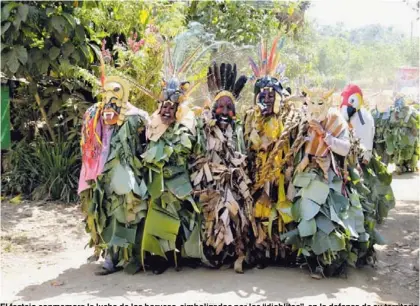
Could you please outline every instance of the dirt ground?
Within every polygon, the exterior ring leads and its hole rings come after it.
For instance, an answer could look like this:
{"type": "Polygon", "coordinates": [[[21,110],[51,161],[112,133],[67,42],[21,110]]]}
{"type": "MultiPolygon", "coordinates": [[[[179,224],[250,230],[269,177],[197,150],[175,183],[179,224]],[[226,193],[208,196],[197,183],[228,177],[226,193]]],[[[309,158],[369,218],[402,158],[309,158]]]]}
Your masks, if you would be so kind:
{"type": "Polygon", "coordinates": [[[92,253],[92,249],[85,248],[88,238],[85,232],[79,207],[54,203],[38,202],[25,202],[15,205],[5,201],[1,205],[1,295],[0,302],[14,303],[51,304],[103,303],[120,304],[142,303],[153,304],[214,303],[235,304],[277,302],[295,304],[341,303],[345,304],[412,303],[419,305],[419,276],[418,272],[419,248],[419,182],[417,174],[405,174],[400,176],[394,176],[393,186],[397,201],[396,208],[392,210],[389,217],[379,229],[389,244],[377,247],[379,259],[376,268],[367,267],[360,270],[350,269],[347,279],[331,279],[315,280],[311,278],[306,270],[269,267],[263,270],[253,269],[242,275],[235,274],[232,270],[209,270],[202,268],[196,270],[185,268],[179,272],[170,270],[161,275],[153,275],[150,271],[128,276],[122,272],[106,276],[95,276],[93,272],[99,270],[100,262],[88,264],[86,260],[92,253]]]}

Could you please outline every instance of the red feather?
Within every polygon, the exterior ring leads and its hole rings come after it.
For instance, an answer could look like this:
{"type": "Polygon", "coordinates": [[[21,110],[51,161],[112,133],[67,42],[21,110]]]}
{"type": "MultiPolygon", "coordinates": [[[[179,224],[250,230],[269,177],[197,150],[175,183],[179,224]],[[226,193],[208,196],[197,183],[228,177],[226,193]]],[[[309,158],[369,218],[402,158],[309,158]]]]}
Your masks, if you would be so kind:
{"type": "Polygon", "coordinates": [[[268,73],[272,73],[275,67],[272,66],[274,66],[273,63],[277,47],[278,39],[279,41],[280,36],[277,36],[274,40],[272,44],[271,51],[268,60],[268,73]]]}

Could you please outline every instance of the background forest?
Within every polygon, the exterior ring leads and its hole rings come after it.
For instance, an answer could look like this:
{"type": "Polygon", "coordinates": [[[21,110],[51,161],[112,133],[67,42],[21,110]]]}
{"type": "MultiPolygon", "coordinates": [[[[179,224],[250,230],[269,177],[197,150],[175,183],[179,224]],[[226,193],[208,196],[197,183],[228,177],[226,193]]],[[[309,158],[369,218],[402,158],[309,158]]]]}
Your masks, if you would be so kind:
{"type": "MultiPolygon", "coordinates": [[[[396,70],[400,66],[417,66],[419,59],[418,37],[415,41],[391,27],[372,25],[350,30],[339,24],[332,26],[321,26],[305,21],[305,13],[312,8],[309,1],[280,2],[264,1],[185,1],[181,2],[167,1],[153,2],[133,1],[1,1],[1,74],[2,86],[10,96],[10,112],[12,147],[2,153],[2,194],[16,196],[15,202],[24,197],[72,202],[77,200],[76,192],[80,166],[80,150],[79,146],[81,122],[84,111],[95,102],[98,91],[99,57],[101,53],[106,63],[107,74],[122,74],[158,94],[160,86],[164,44],[188,28],[195,28],[216,41],[227,41],[235,45],[229,49],[222,47],[214,50],[192,77],[199,78],[210,61],[235,61],[243,74],[251,75],[247,60],[248,56],[256,57],[257,44],[263,36],[269,40],[282,34],[282,61],[287,65],[286,74],[293,92],[297,91],[301,84],[311,85],[334,86],[339,90],[349,81],[357,82],[361,87],[373,92],[393,88],[396,70]]],[[[152,113],[157,103],[134,87],[129,102],[152,113]]],[[[252,104],[252,85],[248,85],[243,92],[240,109],[252,104]]],[[[195,92],[196,104],[204,103],[205,89],[205,84],[195,92]]]]}

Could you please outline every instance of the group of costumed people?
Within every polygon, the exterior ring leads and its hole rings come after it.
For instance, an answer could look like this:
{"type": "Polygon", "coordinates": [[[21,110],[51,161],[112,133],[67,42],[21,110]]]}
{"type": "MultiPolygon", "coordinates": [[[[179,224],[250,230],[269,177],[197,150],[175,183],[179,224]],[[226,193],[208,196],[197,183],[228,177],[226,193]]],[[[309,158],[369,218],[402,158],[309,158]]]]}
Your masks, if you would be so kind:
{"type": "MultiPolygon", "coordinates": [[[[384,243],[375,227],[385,218],[395,202],[390,185],[391,177],[373,149],[375,129],[373,117],[365,108],[361,89],[354,84],[344,87],[340,109],[331,107],[331,99],[334,89],[303,88],[304,94],[292,95],[291,89],[285,87],[285,65],[281,64],[276,39],[267,53],[267,44],[262,41],[259,60],[250,59],[253,77],[241,76],[235,63],[213,62],[209,65],[206,79],[209,99],[203,108],[191,107],[191,93],[197,85],[187,80],[187,71],[191,71],[191,55],[180,63],[169,48],[165,55],[164,77],[156,111],[151,115],[129,103],[130,82],[120,77],[112,76],[102,79],[102,100],[88,109],[84,116],[81,141],[82,159],[79,189],[86,225],[94,253],[89,259],[94,261],[104,256],[105,261],[98,275],[105,275],[121,270],[133,274],[141,270],[150,270],[158,275],[171,266],[177,267],[202,265],[210,268],[231,267],[239,273],[256,266],[262,268],[271,265],[308,267],[312,275],[318,277],[342,275],[348,265],[356,267],[375,263],[374,245],[384,243]],[[251,82],[254,88],[254,101],[240,121],[236,110],[243,90],[251,82]]],[[[141,85],[136,85],[149,95],[154,95],[141,85]]]]}

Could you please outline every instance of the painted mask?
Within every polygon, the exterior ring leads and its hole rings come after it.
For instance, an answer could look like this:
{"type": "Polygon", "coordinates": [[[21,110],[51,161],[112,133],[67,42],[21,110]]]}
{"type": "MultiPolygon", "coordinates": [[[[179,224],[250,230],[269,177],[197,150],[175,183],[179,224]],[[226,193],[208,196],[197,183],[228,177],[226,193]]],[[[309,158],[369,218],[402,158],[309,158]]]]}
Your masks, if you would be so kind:
{"type": "Polygon", "coordinates": [[[315,120],[320,122],[326,119],[329,110],[332,104],[331,96],[335,90],[333,89],[329,91],[322,89],[312,89],[314,90],[305,89],[307,96],[307,112],[309,120],[315,120]]]}
{"type": "Polygon", "coordinates": [[[178,79],[174,78],[169,81],[170,82],[162,81],[163,88],[162,93],[160,98],[161,102],[161,106],[159,114],[160,114],[162,122],[167,125],[173,124],[176,120],[177,116],[178,105],[185,100],[185,93],[189,86],[189,82],[180,82],[178,79]]]}
{"type": "Polygon", "coordinates": [[[273,88],[269,87],[264,89],[263,89],[260,93],[257,98],[257,104],[260,108],[261,110],[261,114],[264,116],[269,116],[273,114],[274,112],[274,105],[276,101],[276,94],[273,88]]]}
{"type": "Polygon", "coordinates": [[[260,108],[262,116],[270,116],[275,113],[279,113],[278,112],[280,108],[281,99],[283,95],[284,90],[280,82],[275,78],[268,76],[266,76],[257,80],[254,87],[254,93],[256,96],[256,103],[260,108]]]}
{"type": "Polygon", "coordinates": [[[222,96],[218,98],[214,105],[213,110],[213,115],[216,120],[216,124],[218,125],[221,130],[225,130],[228,126],[228,125],[233,124],[235,117],[235,106],[233,101],[232,98],[226,95],[227,96],[222,96]]]}
{"type": "Polygon", "coordinates": [[[109,77],[104,85],[103,102],[103,107],[102,116],[106,125],[114,125],[116,124],[121,125],[125,117],[125,106],[128,101],[129,87],[125,82],[117,77],[109,77]]]}
{"type": "Polygon", "coordinates": [[[358,86],[353,84],[350,84],[346,86],[341,94],[342,98],[342,101],[340,105],[340,110],[344,118],[348,121],[350,120],[350,119],[357,111],[361,109],[364,104],[362,91],[361,90],[358,86]]]}
{"type": "Polygon", "coordinates": [[[177,104],[173,102],[169,101],[166,101],[162,103],[160,111],[160,114],[162,122],[167,125],[171,125],[176,119],[177,104]]]}

